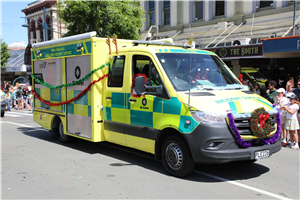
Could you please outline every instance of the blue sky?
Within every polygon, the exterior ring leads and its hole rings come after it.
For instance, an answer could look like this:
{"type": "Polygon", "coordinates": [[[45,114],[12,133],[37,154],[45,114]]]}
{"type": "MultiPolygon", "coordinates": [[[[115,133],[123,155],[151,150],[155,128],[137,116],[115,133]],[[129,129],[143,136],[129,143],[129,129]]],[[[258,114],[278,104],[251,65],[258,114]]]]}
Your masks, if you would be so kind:
{"type": "Polygon", "coordinates": [[[27,5],[35,1],[20,1],[22,0],[16,1],[0,0],[1,2],[1,8],[0,6],[1,12],[1,29],[0,36],[3,41],[4,42],[9,45],[10,44],[17,41],[23,41],[27,43],[28,43],[28,37],[27,28],[22,27],[23,24],[25,24],[25,19],[20,17],[25,17],[25,15],[21,10],[25,9],[27,5]]]}

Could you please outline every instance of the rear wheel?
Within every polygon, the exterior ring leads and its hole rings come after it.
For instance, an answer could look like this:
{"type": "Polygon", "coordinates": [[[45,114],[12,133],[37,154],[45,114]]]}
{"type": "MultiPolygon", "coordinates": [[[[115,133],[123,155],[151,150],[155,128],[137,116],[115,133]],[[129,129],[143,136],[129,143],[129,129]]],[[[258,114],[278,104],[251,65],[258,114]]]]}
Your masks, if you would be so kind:
{"type": "Polygon", "coordinates": [[[71,139],[71,137],[65,134],[64,133],[64,129],[63,124],[60,120],[58,130],[58,137],[61,142],[69,142],[71,139]]]}
{"type": "Polygon", "coordinates": [[[189,149],[186,143],[180,138],[176,136],[170,136],[163,142],[161,155],[164,168],[172,175],[178,177],[183,177],[188,175],[191,174],[194,169],[195,165],[189,149]]]}

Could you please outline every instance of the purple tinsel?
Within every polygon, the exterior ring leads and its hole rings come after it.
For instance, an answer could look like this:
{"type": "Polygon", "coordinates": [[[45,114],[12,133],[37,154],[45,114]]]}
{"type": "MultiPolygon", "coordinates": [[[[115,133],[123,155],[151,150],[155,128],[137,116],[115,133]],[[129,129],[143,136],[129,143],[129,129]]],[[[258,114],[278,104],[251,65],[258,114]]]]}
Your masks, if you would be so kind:
{"type": "Polygon", "coordinates": [[[242,139],[238,130],[235,124],[232,113],[227,113],[227,115],[229,122],[230,127],[234,133],[234,135],[236,139],[236,140],[240,145],[241,146],[245,148],[253,146],[252,145],[252,141],[246,142],[242,139]]]}
{"type": "MultiPolygon", "coordinates": [[[[229,122],[230,127],[233,132],[236,139],[236,140],[241,147],[245,148],[250,147],[253,145],[252,141],[246,142],[242,139],[238,130],[235,124],[232,113],[227,113],[227,115],[229,122]]],[[[280,113],[278,109],[277,109],[278,111],[276,115],[276,118],[277,128],[276,132],[273,137],[269,138],[270,139],[265,139],[261,140],[261,144],[264,145],[268,145],[272,144],[276,142],[280,136],[281,126],[281,122],[280,113]]],[[[275,105],[272,106],[275,107],[275,105]]]]}

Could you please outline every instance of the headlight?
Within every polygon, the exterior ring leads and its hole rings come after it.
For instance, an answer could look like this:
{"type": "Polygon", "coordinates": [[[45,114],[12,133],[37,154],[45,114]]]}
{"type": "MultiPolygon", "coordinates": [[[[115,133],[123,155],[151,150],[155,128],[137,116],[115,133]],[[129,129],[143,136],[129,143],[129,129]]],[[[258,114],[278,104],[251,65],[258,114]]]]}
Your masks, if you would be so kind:
{"type": "Polygon", "coordinates": [[[1,101],[4,100],[5,100],[5,99],[4,95],[1,95],[1,101]]]}
{"type": "Polygon", "coordinates": [[[219,123],[225,123],[225,119],[224,115],[216,113],[212,113],[201,111],[190,111],[191,114],[196,121],[200,123],[204,122],[219,123]]]}

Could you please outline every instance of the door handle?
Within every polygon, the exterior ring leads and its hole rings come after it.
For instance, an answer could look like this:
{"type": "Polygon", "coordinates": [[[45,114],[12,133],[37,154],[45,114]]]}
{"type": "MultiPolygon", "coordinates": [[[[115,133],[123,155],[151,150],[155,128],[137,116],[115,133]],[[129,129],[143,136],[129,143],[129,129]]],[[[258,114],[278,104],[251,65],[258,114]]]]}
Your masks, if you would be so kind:
{"type": "Polygon", "coordinates": [[[107,100],[111,100],[113,98],[111,97],[106,97],[107,100]]]}
{"type": "Polygon", "coordinates": [[[134,99],[129,99],[129,102],[136,102],[138,100],[134,99]]]}

